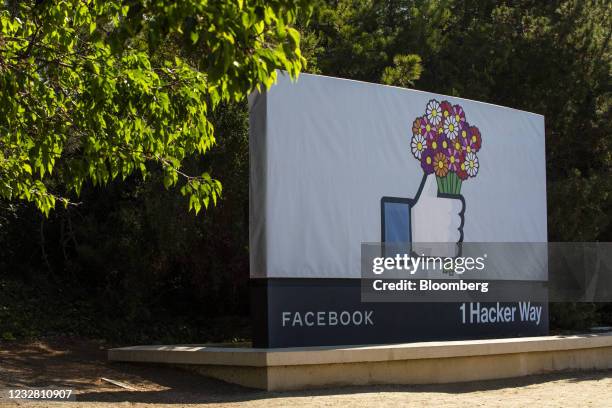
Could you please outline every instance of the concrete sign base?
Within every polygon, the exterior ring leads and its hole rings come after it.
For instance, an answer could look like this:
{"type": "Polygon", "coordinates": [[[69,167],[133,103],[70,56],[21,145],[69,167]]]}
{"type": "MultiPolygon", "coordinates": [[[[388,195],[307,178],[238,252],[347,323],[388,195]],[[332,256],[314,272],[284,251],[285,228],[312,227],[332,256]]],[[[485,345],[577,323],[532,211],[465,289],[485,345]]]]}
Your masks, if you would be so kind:
{"type": "Polygon", "coordinates": [[[219,347],[199,345],[138,346],[110,349],[107,355],[110,361],[168,364],[192,369],[204,375],[244,386],[274,391],[354,385],[387,384],[417,384],[450,383],[515,377],[561,370],[612,369],[612,332],[580,335],[413,343],[386,345],[305,347],[277,349],[268,349],[241,347],[219,347]]]}

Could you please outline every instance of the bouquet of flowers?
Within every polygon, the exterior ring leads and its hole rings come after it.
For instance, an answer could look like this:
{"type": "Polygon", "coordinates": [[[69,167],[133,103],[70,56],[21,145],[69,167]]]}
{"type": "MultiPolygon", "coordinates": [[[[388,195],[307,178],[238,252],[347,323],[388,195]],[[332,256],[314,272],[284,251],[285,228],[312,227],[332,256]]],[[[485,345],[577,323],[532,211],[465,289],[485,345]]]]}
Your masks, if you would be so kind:
{"type": "Polygon", "coordinates": [[[459,105],[452,105],[447,101],[430,100],[427,104],[424,116],[418,117],[413,121],[411,146],[414,157],[419,160],[424,171],[428,175],[435,172],[439,192],[456,195],[460,194],[462,182],[470,177],[474,177],[478,174],[479,162],[476,154],[482,146],[481,133],[477,127],[469,125],[463,108],[459,105]]]}

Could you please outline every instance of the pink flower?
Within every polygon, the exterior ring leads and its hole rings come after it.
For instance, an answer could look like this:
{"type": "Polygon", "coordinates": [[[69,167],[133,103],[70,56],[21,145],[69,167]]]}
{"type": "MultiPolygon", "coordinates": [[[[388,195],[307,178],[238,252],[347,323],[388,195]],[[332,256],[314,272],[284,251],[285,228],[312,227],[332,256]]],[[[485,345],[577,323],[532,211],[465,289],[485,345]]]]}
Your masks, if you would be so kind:
{"type": "Polygon", "coordinates": [[[465,113],[463,109],[460,105],[454,105],[453,107],[455,120],[461,125],[461,123],[465,123],[466,122],[465,113]]]}
{"type": "Polygon", "coordinates": [[[432,140],[436,138],[438,133],[437,128],[437,127],[433,125],[430,121],[423,117],[421,120],[420,124],[421,128],[421,132],[420,134],[424,135],[428,140],[432,140]]]}
{"type": "Polygon", "coordinates": [[[453,148],[449,148],[448,150],[447,148],[447,154],[449,165],[449,170],[454,171],[452,172],[457,172],[460,170],[462,162],[461,151],[458,151],[453,148]]]}

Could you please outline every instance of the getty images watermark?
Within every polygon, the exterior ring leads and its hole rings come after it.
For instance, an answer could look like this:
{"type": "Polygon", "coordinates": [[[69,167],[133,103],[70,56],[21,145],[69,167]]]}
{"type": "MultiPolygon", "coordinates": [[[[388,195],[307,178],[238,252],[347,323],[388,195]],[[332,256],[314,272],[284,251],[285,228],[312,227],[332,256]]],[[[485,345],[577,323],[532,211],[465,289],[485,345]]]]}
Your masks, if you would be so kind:
{"type": "MultiPolygon", "coordinates": [[[[476,271],[480,272],[485,270],[487,254],[475,257],[471,256],[444,257],[438,256],[425,256],[425,254],[418,256],[410,255],[405,253],[392,256],[373,258],[371,271],[374,276],[379,276],[389,271],[406,273],[412,276],[419,272],[440,272],[451,275],[462,275],[466,272],[476,271]]],[[[460,280],[456,281],[437,281],[430,279],[420,279],[416,280],[406,279],[396,279],[389,281],[381,279],[373,279],[372,284],[373,291],[478,291],[482,293],[487,293],[489,289],[489,282],[477,282],[460,280]]]]}
{"type": "Polygon", "coordinates": [[[410,243],[394,243],[379,242],[361,244],[361,302],[511,302],[518,301],[547,302],[612,302],[612,243],[590,243],[512,242],[410,243]]]}
{"type": "Polygon", "coordinates": [[[406,254],[397,254],[391,257],[375,257],[372,262],[372,271],[375,275],[379,275],[388,270],[405,271],[413,275],[419,270],[443,270],[452,271],[458,274],[462,274],[468,271],[481,271],[485,269],[485,262],[487,254],[479,257],[463,256],[454,257],[426,256],[424,254],[416,257],[405,253],[406,254]]]}

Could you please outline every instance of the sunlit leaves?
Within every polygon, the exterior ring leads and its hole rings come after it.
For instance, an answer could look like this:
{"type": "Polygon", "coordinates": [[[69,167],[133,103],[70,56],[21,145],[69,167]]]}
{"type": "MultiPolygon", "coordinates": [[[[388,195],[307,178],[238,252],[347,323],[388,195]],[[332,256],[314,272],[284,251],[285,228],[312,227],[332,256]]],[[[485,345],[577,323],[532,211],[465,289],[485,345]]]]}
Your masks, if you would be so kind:
{"type": "Polygon", "coordinates": [[[385,68],[381,80],[384,84],[406,87],[414,86],[415,81],[419,79],[423,69],[421,63],[421,58],[417,55],[412,54],[410,55],[405,55],[397,54],[393,60],[393,66],[385,68]]]}
{"type": "Polygon", "coordinates": [[[189,208],[197,212],[216,202],[222,186],[208,174],[190,175],[182,170],[182,161],[194,154],[205,154],[215,143],[212,125],[207,117],[219,102],[241,100],[255,87],[269,87],[275,79],[277,69],[285,69],[295,78],[305,63],[299,49],[299,35],[291,26],[300,10],[307,11],[307,1],[229,1],[225,2],[144,0],[140,1],[61,0],[52,2],[5,2],[0,12],[0,196],[9,199],[21,199],[33,202],[46,214],[60,201],[67,203],[66,197],[80,193],[83,183],[90,181],[95,185],[103,185],[116,178],[125,178],[135,173],[145,178],[154,162],[164,171],[163,183],[168,188],[181,184],[180,192],[189,198],[189,208]]]}

